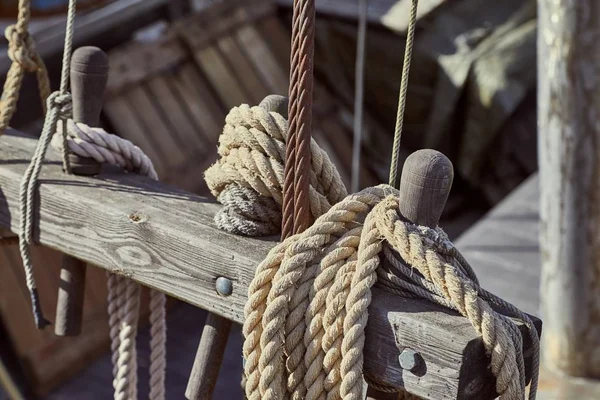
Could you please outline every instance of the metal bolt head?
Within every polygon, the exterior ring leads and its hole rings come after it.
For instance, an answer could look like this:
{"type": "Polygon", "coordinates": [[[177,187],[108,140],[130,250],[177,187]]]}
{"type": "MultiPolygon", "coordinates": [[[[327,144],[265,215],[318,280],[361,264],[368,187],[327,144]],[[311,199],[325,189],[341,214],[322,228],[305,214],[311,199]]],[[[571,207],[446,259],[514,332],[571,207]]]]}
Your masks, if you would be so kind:
{"type": "Polygon", "coordinates": [[[417,352],[409,348],[405,348],[399,356],[399,361],[401,368],[412,372],[416,371],[421,365],[423,361],[422,356],[417,352]]]}
{"type": "Polygon", "coordinates": [[[216,281],[216,289],[219,294],[223,296],[228,296],[232,294],[233,288],[232,282],[230,279],[223,277],[219,277],[216,281]]]}

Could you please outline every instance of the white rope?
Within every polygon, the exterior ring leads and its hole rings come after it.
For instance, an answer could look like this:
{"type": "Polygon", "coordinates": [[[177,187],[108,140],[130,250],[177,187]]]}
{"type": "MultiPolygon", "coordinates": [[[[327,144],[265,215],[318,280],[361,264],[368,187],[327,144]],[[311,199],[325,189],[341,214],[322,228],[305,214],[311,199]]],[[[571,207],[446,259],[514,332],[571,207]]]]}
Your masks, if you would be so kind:
{"type": "MultiPolygon", "coordinates": [[[[37,187],[37,183],[45,155],[53,135],[56,131],[58,119],[63,120],[70,117],[72,108],[70,95],[68,89],[69,67],[73,36],[76,0],[69,0],[63,60],[63,69],[61,77],[60,91],[49,96],[47,102],[47,111],[43,129],[33,156],[29,165],[22,179],[20,189],[20,222],[19,245],[25,273],[27,286],[31,296],[33,313],[36,325],[40,330],[50,323],[44,318],[34,277],[30,249],[33,239],[34,211],[35,195],[37,187]]],[[[63,152],[63,161],[68,170],[66,152],[63,152]]]]}

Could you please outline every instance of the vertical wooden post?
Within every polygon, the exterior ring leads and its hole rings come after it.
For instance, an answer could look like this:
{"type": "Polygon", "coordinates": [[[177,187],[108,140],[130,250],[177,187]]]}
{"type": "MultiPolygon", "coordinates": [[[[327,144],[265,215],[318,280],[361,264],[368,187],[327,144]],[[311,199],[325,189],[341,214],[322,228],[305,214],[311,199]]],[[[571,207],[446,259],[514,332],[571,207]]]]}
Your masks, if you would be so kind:
{"type": "MultiPolygon", "coordinates": [[[[71,63],[71,89],[73,100],[73,120],[92,126],[98,126],[103,99],[108,77],[108,59],[106,54],[101,50],[95,47],[83,47],[78,49],[73,53],[71,63]]],[[[63,256],[57,304],[55,327],[55,333],[60,336],[71,336],[78,335],[81,331],[85,284],[86,264],[82,261],[69,256],[63,256]]],[[[69,155],[72,173],[80,175],[94,175],[100,172],[100,164],[90,159],[83,158],[73,155],[69,155]]]]}
{"type": "MultiPolygon", "coordinates": [[[[400,197],[399,206],[401,215],[412,223],[436,229],[443,211],[452,186],[454,174],[452,163],[445,155],[437,151],[429,149],[424,149],[415,152],[408,156],[403,166],[400,183],[400,197]]],[[[395,394],[384,393],[369,387],[368,400],[380,400],[396,398],[403,398],[395,394]]]]}
{"type": "Polygon", "coordinates": [[[600,39],[600,3],[596,0],[540,0],[538,16],[538,140],[540,179],[540,240],[542,263],[541,295],[544,324],[543,354],[545,365],[572,376],[600,378],[600,39]]]}

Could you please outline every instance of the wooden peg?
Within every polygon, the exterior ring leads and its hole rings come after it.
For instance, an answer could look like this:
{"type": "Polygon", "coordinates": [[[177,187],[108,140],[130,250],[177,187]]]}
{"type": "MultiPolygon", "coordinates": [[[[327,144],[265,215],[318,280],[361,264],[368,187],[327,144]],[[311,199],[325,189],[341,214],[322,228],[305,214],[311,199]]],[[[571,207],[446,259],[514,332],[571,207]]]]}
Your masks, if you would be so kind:
{"type": "MultiPolygon", "coordinates": [[[[73,102],[73,120],[92,126],[98,126],[108,75],[108,57],[103,51],[95,47],[83,47],[76,50],[73,54],[71,62],[71,87],[73,102]]],[[[55,326],[55,334],[61,336],[77,336],[81,331],[85,284],[86,264],[82,261],[69,256],[63,256],[58,295],[55,326]]],[[[69,159],[72,173],[80,175],[94,175],[100,173],[100,164],[91,159],[69,155],[69,159]]]]}
{"type": "MultiPolygon", "coordinates": [[[[423,149],[415,152],[408,156],[403,167],[400,184],[400,202],[399,206],[401,215],[407,220],[413,223],[431,228],[436,228],[450,192],[454,175],[452,162],[443,154],[431,149],[423,149]]],[[[370,386],[367,400],[402,398],[397,394],[392,394],[381,392],[370,386]]]]}
{"type": "MultiPolygon", "coordinates": [[[[98,47],[87,46],[76,49],[72,55],[70,77],[73,108],[73,122],[80,122],[92,126],[98,126],[108,78],[108,56],[98,47]]],[[[92,159],[70,154],[69,158],[72,174],[90,176],[99,174],[101,170],[101,164],[92,159]]]]}
{"type": "Polygon", "coordinates": [[[400,187],[400,211],[402,216],[412,223],[433,228],[437,226],[451,189],[454,175],[452,162],[440,152],[430,149],[424,149],[412,153],[406,160],[402,171],[400,187]]]}
{"type": "Polygon", "coordinates": [[[202,334],[186,390],[185,397],[189,400],[200,400],[211,399],[215,387],[232,324],[230,320],[209,312],[206,319],[202,334]]]}

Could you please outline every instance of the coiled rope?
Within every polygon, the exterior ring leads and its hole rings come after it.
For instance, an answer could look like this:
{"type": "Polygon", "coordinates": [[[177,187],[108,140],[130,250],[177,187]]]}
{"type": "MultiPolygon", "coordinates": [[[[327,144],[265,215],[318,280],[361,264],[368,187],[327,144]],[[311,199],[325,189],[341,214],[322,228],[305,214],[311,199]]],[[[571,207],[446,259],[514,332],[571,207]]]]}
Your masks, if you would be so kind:
{"type": "MultiPolygon", "coordinates": [[[[48,97],[44,91],[49,87],[46,70],[33,45],[33,41],[27,33],[30,6],[29,1],[19,1],[19,20],[16,26],[7,28],[7,36],[10,42],[9,55],[15,62],[11,68],[3,96],[9,103],[3,103],[0,113],[0,129],[6,127],[14,110],[23,73],[15,65],[31,61],[28,65],[32,70],[36,64],[41,95],[47,97],[47,111],[43,129],[31,161],[22,179],[20,190],[20,222],[19,245],[25,272],[27,286],[31,295],[33,313],[36,325],[40,330],[50,323],[43,316],[34,278],[30,248],[33,236],[34,203],[38,180],[47,149],[52,141],[56,147],[62,148],[65,170],[70,171],[67,155],[68,149],[81,156],[93,158],[98,161],[118,165],[128,170],[139,172],[153,179],[158,178],[150,160],[140,149],[129,142],[98,128],[91,128],[83,124],[76,124],[71,120],[72,112],[71,96],[69,92],[69,74],[76,6],[76,0],[69,0],[60,89],[48,97]],[[67,125],[67,129],[57,130],[59,122],[67,125]]],[[[137,399],[137,368],[135,344],[139,314],[139,284],[123,277],[109,274],[108,284],[109,290],[108,303],[111,344],[113,354],[115,399],[137,399]]],[[[165,305],[166,299],[163,293],[152,290],[150,298],[151,347],[150,362],[150,399],[161,400],[165,398],[166,336],[165,305]]]]}
{"type": "MultiPolygon", "coordinates": [[[[233,108],[226,117],[223,132],[219,140],[218,152],[220,159],[205,172],[205,179],[210,190],[225,207],[214,217],[218,227],[231,233],[250,236],[263,236],[277,234],[281,229],[284,177],[284,165],[286,149],[289,145],[288,124],[282,115],[274,111],[267,111],[269,102],[278,100],[283,104],[281,96],[268,96],[257,108],[244,105],[233,108]]],[[[319,147],[315,141],[310,141],[311,163],[305,173],[310,181],[308,198],[311,223],[348,194],[337,170],[324,150],[319,147]]]]}
{"type": "Polygon", "coordinates": [[[38,84],[38,88],[43,111],[46,112],[46,101],[50,94],[50,84],[47,71],[44,62],[37,52],[34,40],[31,36],[28,30],[31,16],[30,9],[30,0],[19,0],[17,23],[9,26],[5,30],[5,36],[8,42],[8,55],[12,62],[11,66],[7,74],[0,102],[0,135],[4,133],[10,122],[16,110],[23,79],[26,72],[32,73],[36,73],[38,84]]]}
{"type": "MultiPolygon", "coordinates": [[[[523,399],[525,394],[525,384],[521,337],[511,317],[523,321],[531,331],[533,347],[537,351],[538,336],[529,318],[513,306],[480,288],[474,273],[440,228],[435,230],[403,222],[398,213],[398,191],[387,185],[370,188],[341,200],[322,202],[329,193],[344,194],[345,187],[333,188],[332,182],[343,186],[339,180],[325,179],[326,186],[319,181],[325,176],[340,176],[335,172],[325,174],[314,171],[336,171],[318,145],[312,154],[322,154],[323,165],[310,171],[313,187],[327,187],[327,191],[312,190],[310,198],[312,211],[325,211],[306,232],[288,238],[272,250],[258,268],[249,289],[249,297],[245,308],[244,343],[246,394],[249,399],[332,398],[356,399],[362,394],[362,374],[364,337],[371,287],[377,282],[383,288],[399,295],[422,298],[456,310],[469,319],[482,338],[491,360],[492,371],[497,378],[497,390],[506,399],[523,399]],[[380,253],[390,261],[388,266],[379,266],[380,253]]],[[[283,156],[286,144],[285,120],[275,112],[244,105],[233,109],[227,117],[219,148],[220,160],[206,172],[207,184],[220,200],[223,192],[235,187],[280,204],[282,167],[275,161],[283,156]]],[[[250,225],[256,221],[248,197],[241,200],[250,225]]],[[[535,393],[538,360],[535,356],[530,393],[535,393]]],[[[374,377],[366,376],[367,381],[381,388],[374,377]]],[[[239,218],[234,225],[244,225],[244,218],[239,218]]]]}

